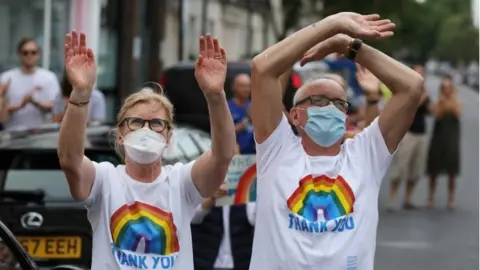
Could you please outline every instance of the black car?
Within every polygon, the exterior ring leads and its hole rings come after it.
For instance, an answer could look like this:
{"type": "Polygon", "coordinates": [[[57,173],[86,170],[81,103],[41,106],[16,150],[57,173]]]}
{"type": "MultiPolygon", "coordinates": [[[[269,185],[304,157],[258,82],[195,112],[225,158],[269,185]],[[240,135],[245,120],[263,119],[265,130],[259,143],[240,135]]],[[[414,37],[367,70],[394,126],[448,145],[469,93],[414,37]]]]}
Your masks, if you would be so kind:
{"type": "MultiPolygon", "coordinates": [[[[87,219],[86,210],[81,203],[72,199],[67,182],[59,164],[57,153],[58,131],[54,130],[30,130],[0,135],[0,220],[9,227],[30,256],[34,259],[39,266],[50,267],[63,264],[69,264],[87,268],[91,265],[92,235],[91,227],[87,219]]],[[[211,146],[210,136],[206,133],[190,127],[180,125],[174,130],[171,144],[165,151],[163,164],[172,164],[178,162],[188,162],[195,159],[211,146]]],[[[109,126],[88,127],[85,153],[91,160],[99,162],[108,161],[116,165],[121,163],[114,151],[111,143],[115,141],[109,126]]]]}
{"type": "MultiPolygon", "coordinates": [[[[165,89],[166,93],[175,107],[176,119],[177,123],[188,123],[207,132],[210,130],[207,104],[202,92],[199,87],[194,76],[194,62],[184,62],[168,68],[162,74],[160,83],[165,89]]],[[[227,74],[224,88],[226,92],[227,98],[231,98],[233,95],[231,87],[235,76],[239,74],[251,74],[251,66],[250,61],[241,61],[239,62],[229,62],[227,65],[227,74]]],[[[293,69],[290,81],[289,79],[284,99],[284,104],[288,110],[292,107],[293,96],[296,91],[301,85],[304,79],[300,71],[302,68],[297,64],[293,69]]]]}
{"type": "Polygon", "coordinates": [[[0,221],[0,269],[5,270],[84,270],[86,269],[77,266],[71,265],[58,265],[51,267],[39,267],[35,262],[28,254],[27,252],[16,238],[15,236],[4,223],[0,221]]]}

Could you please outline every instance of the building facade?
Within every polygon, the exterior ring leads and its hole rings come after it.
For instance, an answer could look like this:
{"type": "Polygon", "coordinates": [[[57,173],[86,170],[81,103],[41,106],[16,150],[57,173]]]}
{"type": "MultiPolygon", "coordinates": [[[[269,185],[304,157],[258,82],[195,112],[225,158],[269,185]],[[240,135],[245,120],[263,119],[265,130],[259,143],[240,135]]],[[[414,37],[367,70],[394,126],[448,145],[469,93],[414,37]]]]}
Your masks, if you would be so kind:
{"type": "Polygon", "coordinates": [[[278,6],[279,0],[104,0],[0,0],[0,32],[3,37],[0,41],[0,73],[19,64],[16,52],[17,42],[24,36],[34,37],[42,47],[41,66],[55,72],[61,78],[63,70],[64,35],[71,29],[86,32],[88,36],[88,46],[92,47],[96,53],[98,68],[97,87],[105,93],[109,110],[108,118],[112,121],[120,100],[146,81],[157,81],[162,68],[193,59],[198,53],[198,37],[203,33],[210,33],[218,37],[222,45],[226,50],[230,61],[238,60],[261,50],[275,41],[274,33],[267,18],[265,8],[259,9],[258,4],[263,1],[264,7],[273,4],[278,6]]]}

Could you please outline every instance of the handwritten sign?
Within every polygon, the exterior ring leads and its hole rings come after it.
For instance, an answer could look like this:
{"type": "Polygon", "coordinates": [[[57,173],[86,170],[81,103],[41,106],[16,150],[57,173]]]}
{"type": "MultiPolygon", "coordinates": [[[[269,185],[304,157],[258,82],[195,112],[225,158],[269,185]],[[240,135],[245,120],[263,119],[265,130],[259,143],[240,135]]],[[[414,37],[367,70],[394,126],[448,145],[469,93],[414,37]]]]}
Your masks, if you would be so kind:
{"type": "Polygon", "coordinates": [[[245,204],[249,202],[254,202],[256,199],[256,172],[255,155],[237,155],[232,160],[227,173],[227,182],[224,186],[228,191],[228,195],[222,198],[217,199],[216,204],[217,206],[237,204],[245,204]]]}

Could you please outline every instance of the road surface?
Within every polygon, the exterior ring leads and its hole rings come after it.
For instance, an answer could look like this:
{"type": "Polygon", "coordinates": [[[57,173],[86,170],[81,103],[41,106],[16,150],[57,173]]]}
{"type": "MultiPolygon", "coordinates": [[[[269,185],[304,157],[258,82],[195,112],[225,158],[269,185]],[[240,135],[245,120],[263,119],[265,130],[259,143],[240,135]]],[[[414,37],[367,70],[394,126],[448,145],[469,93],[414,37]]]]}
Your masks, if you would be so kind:
{"type": "MultiPolygon", "coordinates": [[[[422,209],[413,211],[405,211],[401,210],[391,213],[386,211],[389,181],[384,181],[381,189],[379,203],[380,218],[377,237],[377,248],[375,262],[375,269],[382,270],[434,270],[470,270],[479,269],[479,126],[479,97],[477,92],[461,85],[458,89],[463,105],[463,114],[461,120],[461,174],[457,180],[456,211],[450,211],[446,209],[447,199],[447,181],[446,177],[438,179],[438,186],[435,209],[431,210],[422,209]]],[[[428,179],[424,177],[419,183],[415,190],[414,203],[425,206],[428,179]]],[[[436,100],[440,78],[429,75],[426,79],[426,86],[431,95],[432,99],[436,100]]],[[[432,132],[432,120],[429,120],[429,132],[432,132]]],[[[398,198],[403,198],[403,191],[398,198]]],[[[398,204],[400,210],[401,201],[398,204]]]]}

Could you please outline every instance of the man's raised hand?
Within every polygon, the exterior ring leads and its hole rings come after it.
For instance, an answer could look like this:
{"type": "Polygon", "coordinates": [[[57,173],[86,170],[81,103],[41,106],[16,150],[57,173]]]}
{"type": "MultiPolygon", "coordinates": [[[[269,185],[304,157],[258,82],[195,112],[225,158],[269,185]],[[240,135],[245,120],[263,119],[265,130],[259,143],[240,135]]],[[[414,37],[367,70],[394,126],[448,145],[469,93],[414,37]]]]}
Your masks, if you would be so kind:
{"type": "Polygon", "coordinates": [[[79,34],[75,31],[73,31],[65,36],[65,65],[68,78],[75,92],[75,94],[86,101],[90,98],[91,93],[96,80],[97,66],[96,66],[94,54],[91,48],[87,48],[86,43],[86,36],[83,32],[79,34]]]}
{"type": "Polygon", "coordinates": [[[366,39],[364,40],[375,39],[382,39],[392,37],[394,28],[397,26],[388,19],[381,19],[380,15],[376,14],[362,15],[357,13],[349,12],[342,12],[330,16],[325,18],[332,21],[337,28],[338,33],[343,33],[355,38],[366,39]]]}

